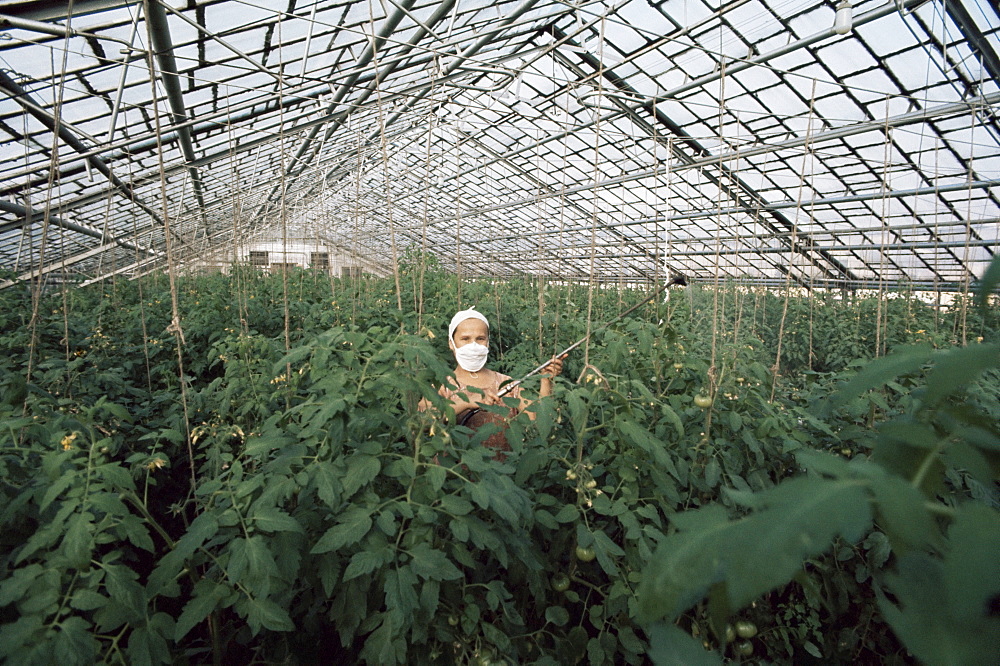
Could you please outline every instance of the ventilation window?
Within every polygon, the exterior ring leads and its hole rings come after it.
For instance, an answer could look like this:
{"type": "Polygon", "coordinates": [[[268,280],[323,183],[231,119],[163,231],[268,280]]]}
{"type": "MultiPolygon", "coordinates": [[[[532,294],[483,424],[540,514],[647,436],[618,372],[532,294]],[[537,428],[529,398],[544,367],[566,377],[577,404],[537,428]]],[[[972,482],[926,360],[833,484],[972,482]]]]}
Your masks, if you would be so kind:
{"type": "Polygon", "coordinates": [[[328,272],[330,268],[330,262],[329,253],[325,252],[312,252],[310,258],[310,267],[328,272]]]}

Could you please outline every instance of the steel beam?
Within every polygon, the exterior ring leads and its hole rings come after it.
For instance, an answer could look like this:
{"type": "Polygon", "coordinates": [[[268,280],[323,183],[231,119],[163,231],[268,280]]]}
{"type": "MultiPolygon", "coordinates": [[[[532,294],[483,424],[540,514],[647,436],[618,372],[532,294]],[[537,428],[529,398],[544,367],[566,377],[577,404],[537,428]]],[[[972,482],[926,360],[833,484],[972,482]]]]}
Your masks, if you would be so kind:
{"type": "MultiPolygon", "coordinates": [[[[173,124],[179,125],[188,120],[171,38],[167,17],[160,0],[144,0],[146,19],[164,87],[167,93],[168,100],[173,116],[173,124]]],[[[204,212],[205,208],[201,178],[197,168],[191,165],[196,158],[190,130],[185,126],[177,130],[178,138],[182,152],[188,164],[188,171],[192,180],[193,192],[201,212],[203,226],[207,226],[204,212]]],[[[151,70],[151,78],[156,78],[151,70]]],[[[151,103],[157,104],[154,98],[151,103]]]]}
{"type": "MultiPolygon", "coordinates": [[[[19,1],[4,2],[1,6],[4,14],[27,20],[40,21],[65,20],[68,11],[67,0],[23,0],[19,1]]],[[[107,11],[137,4],[138,0],[73,0],[73,14],[77,16],[107,11]]]]}
{"type": "MultiPolygon", "coordinates": [[[[0,88],[4,89],[17,103],[75,151],[82,154],[88,152],[87,148],[66,123],[52,115],[2,69],[0,69],[0,88]]],[[[146,204],[137,196],[132,188],[115,175],[103,160],[98,155],[91,155],[86,158],[87,163],[107,178],[116,189],[162,224],[160,219],[153,209],[146,204]]]]}
{"type": "MultiPolygon", "coordinates": [[[[285,176],[277,180],[275,184],[255,213],[255,217],[262,218],[272,209],[282,188],[287,186],[286,179],[296,180],[305,170],[323,141],[316,142],[325,124],[317,124],[310,131],[301,144],[285,170],[285,176]]],[[[373,35],[369,43],[357,61],[357,68],[365,67],[375,59],[378,51],[382,47],[413,5],[416,0],[403,0],[382,25],[377,35],[373,35]]],[[[333,98],[326,106],[327,113],[332,113],[341,103],[356,83],[361,73],[360,69],[340,84],[333,98]]],[[[363,101],[354,103],[330,123],[331,129],[339,127],[363,101]]],[[[420,29],[410,41],[407,51],[426,35],[427,31],[420,29]]],[[[455,0],[444,0],[438,9],[452,5],[455,0]]],[[[448,11],[435,12],[436,22],[448,11]]],[[[386,75],[395,69],[394,65],[386,68],[386,75]]],[[[376,74],[374,88],[380,79],[380,75],[376,74]]],[[[365,96],[372,94],[370,89],[365,96]]]]}

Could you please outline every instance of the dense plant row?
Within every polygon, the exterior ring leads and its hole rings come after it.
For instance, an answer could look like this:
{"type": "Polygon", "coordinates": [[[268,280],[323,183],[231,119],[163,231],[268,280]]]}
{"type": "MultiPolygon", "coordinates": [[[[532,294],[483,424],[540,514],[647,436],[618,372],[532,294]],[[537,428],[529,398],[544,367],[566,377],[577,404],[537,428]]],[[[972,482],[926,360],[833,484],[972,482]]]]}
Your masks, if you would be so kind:
{"type": "Polygon", "coordinates": [[[961,300],[941,309],[918,300],[826,294],[808,298],[740,288],[676,289],[606,329],[599,325],[647,296],[642,290],[522,281],[464,281],[414,260],[401,267],[398,293],[393,279],[338,280],[303,270],[271,277],[235,267],[231,274],[179,279],[172,291],[166,276],[42,294],[0,292],[0,658],[19,663],[143,663],[255,661],[405,663],[685,663],[715,658],[777,662],[885,660],[971,663],[999,645],[998,582],[999,312],[961,300]],[[554,398],[535,404],[535,420],[514,419],[507,435],[515,451],[501,462],[480,445],[490,432],[473,432],[415,408],[422,396],[445,408],[432,388],[452,367],[444,336],[452,311],[474,304],[490,318],[494,367],[517,377],[591,331],[590,344],[568,358],[554,398]],[[929,635],[925,616],[944,597],[947,615],[929,635]]]}

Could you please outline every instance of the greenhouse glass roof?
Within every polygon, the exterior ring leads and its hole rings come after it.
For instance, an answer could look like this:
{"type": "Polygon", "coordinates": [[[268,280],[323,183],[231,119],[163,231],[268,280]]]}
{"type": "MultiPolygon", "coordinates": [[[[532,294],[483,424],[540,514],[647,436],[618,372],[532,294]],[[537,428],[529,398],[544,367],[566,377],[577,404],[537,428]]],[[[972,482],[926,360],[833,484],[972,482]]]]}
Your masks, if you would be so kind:
{"type": "Polygon", "coordinates": [[[555,278],[642,281],[680,272],[692,280],[858,287],[910,284],[922,289],[962,289],[982,274],[1000,244],[1000,10],[996,1],[628,0],[613,2],[442,0],[144,0],[0,1],[0,267],[3,287],[40,275],[81,283],[191,265],[206,256],[262,239],[311,237],[392,270],[394,260],[413,250],[427,251],[464,275],[500,277],[534,274],[555,278]]]}

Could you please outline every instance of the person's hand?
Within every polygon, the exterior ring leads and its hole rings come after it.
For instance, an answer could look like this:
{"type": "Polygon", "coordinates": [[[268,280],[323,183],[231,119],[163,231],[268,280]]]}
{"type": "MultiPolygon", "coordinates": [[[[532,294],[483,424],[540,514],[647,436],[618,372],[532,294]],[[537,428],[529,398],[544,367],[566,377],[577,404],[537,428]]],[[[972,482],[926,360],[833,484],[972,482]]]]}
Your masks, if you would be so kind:
{"type": "Polygon", "coordinates": [[[543,377],[551,378],[561,374],[563,366],[563,356],[556,357],[553,357],[543,370],[543,377]]]}
{"type": "Polygon", "coordinates": [[[503,405],[502,400],[496,391],[489,389],[484,389],[482,400],[480,400],[481,404],[490,405],[503,405]]]}

